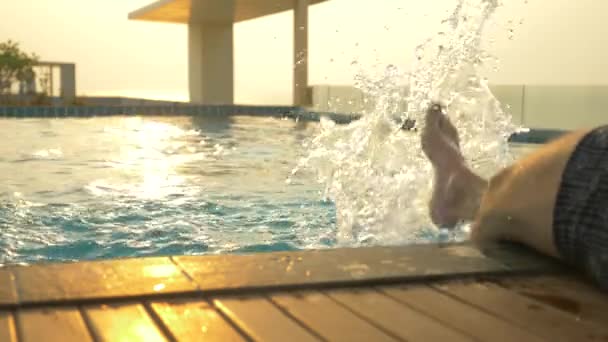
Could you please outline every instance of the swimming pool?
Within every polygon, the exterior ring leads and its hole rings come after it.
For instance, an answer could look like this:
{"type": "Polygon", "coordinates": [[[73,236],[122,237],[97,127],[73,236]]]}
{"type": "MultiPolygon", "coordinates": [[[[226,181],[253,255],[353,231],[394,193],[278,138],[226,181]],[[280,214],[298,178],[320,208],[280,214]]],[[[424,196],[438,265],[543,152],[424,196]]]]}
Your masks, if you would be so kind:
{"type": "MultiPolygon", "coordinates": [[[[263,252],[332,247],[337,245],[336,206],[323,198],[324,184],[320,184],[311,170],[299,172],[297,177],[287,181],[299,158],[308,153],[304,144],[318,133],[319,123],[254,116],[117,116],[80,119],[0,119],[0,133],[5,141],[0,146],[0,264],[85,260],[122,257],[263,252]]],[[[531,150],[525,145],[517,144],[516,155],[531,150]]],[[[437,235],[430,234],[422,237],[422,241],[436,241],[437,235]]],[[[371,244],[400,243],[388,241],[372,241],[371,244]]]]}
{"type": "Polygon", "coordinates": [[[322,187],[312,174],[303,174],[288,185],[286,180],[303,150],[303,142],[317,131],[317,123],[261,117],[236,116],[118,117],[81,119],[0,119],[0,135],[4,138],[0,148],[0,263],[77,260],[158,255],[252,252],[317,248],[334,245],[335,206],[321,197],[322,187]]]}

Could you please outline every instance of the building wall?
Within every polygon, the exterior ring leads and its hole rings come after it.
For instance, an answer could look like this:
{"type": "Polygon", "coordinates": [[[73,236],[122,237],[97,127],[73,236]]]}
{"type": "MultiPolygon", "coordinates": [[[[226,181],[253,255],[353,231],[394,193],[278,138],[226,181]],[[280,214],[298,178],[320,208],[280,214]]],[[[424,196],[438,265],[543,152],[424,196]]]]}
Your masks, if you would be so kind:
{"type": "MultiPolygon", "coordinates": [[[[493,93],[502,104],[504,109],[512,115],[514,122],[528,128],[547,129],[559,129],[568,130],[591,127],[608,123],[608,86],[598,85],[589,86],[549,85],[492,85],[491,89],[493,93]]],[[[316,111],[364,114],[373,108],[373,100],[365,98],[361,91],[353,87],[320,85],[312,87],[312,109],[316,111]]],[[[405,110],[406,104],[405,99],[399,106],[401,110],[405,110]]]]}

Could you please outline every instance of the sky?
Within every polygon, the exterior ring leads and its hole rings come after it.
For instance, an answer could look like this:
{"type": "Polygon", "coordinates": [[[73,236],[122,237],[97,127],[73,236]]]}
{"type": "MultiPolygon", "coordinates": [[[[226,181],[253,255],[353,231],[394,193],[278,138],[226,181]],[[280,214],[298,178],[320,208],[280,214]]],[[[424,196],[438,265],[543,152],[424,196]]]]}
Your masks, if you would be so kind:
{"type": "MultiPolygon", "coordinates": [[[[128,13],[152,2],[152,0],[0,0],[0,41],[11,39],[20,42],[25,50],[36,53],[44,60],[73,62],[77,63],[77,86],[79,95],[115,95],[180,100],[187,100],[187,27],[183,25],[127,20],[128,13]]],[[[608,1],[588,0],[506,0],[495,16],[494,24],[487,32],[485,42],[488,50],[500,59],[500,70],[489,74],[490,83],[499,84],[607,84],[608,68],[608,24],[604,18],[608,10],[608,1]],[[508,29],[514,29],[513,39],[509,39],[508,29]]],[[[391,63],[406,71],[410,69],[416,45],[436,32],[442,19],[453,11],[456,0],[332,0],[311,7],[309,17],[309,84],[353,85],[356,72],[352,65],[353,60],[367,73],[373,73],[391,63]]],[[[292,61],[292,12],[287,12],[236,24],[235,29],[235,102],[253,104],[289,104],[291,99],[292,61]]]]}

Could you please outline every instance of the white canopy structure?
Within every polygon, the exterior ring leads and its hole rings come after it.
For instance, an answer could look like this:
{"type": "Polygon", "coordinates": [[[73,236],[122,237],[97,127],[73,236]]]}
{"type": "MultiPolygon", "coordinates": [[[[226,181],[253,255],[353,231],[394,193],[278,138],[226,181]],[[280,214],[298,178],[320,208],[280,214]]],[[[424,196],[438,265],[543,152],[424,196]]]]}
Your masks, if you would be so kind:
{"type": "Polygon", "coordinates": [[[191,102],[202,104],[234,104],[234,64],[233,27],[234,23],[261,17],[289,10],[294,10],[294,54],[293,101],[295,106],[302,106],[308,104],[308,6],[328,0],[160,0],[129,14],[129,19],[138,20],[183,23],[188,25],[189,39],[189,89],[191,102]]]}

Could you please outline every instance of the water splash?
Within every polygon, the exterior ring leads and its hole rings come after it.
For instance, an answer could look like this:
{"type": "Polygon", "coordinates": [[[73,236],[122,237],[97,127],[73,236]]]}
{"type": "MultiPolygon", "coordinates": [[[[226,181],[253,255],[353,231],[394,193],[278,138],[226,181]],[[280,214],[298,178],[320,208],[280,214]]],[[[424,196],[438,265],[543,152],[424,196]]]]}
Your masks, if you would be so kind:
{"type": "Polygon", "coordinates": [[[418,46],[415,51],[416,59],[412,72],[408,74],[389,64],[380,76],[371,77],[362,73],[356,77],[356,86],[375,102],[372,109],[366,111],[361,119],[348,125],[341,126],[323,119],[320,133],[308,145],[309,152],[300,162],[294,173],[303,168],[311,168],[317,171],[319,181],[326,185],[326,196],[337,204],[338,242],[349,245],[408,243],[435,240],[444,236],[443,232],[434,228],[429,219],[427,206],[432,183],[432,168],[420,150],[418,131],[404,131],[400,129],[405,120],[415,120],[418,129],[424,124],[424,112],[431,101],[439,101],[447,106],[447,113],[460,131],[463,153],[473,167],[488,173],[512,161],[506,139],[516,128],[489,89],[487,80],[480,76],[480,67],[493,58],[481,48],[483,30],[500,3],[496,0],[459,0],[454,12],[442,22],[442,30],[418,46]],[[404,109],[404,98],[408,105],[404,109]]]}

